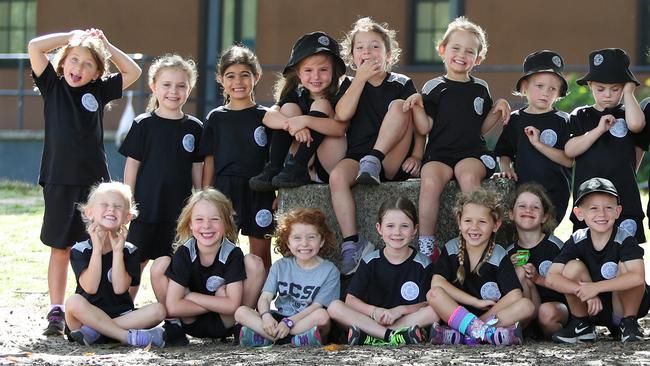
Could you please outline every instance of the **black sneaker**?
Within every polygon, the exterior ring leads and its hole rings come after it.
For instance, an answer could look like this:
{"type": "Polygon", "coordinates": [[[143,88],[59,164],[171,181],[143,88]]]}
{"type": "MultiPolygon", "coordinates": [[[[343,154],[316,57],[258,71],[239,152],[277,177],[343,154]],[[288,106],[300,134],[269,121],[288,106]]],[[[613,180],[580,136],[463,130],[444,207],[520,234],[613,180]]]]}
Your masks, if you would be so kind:
{"type": "Polygon", "coordinates": [[[573,344],[583,341],[595,341],[596,339],[595,325],[588,320],[583,319],[573,318],[569,322],[564,328],[552,335],[553,342],[573,344]]]}
{"type": "Polygon", "coordinates": [[[276,189],[285,188],[294,188],[310,184],[311,180],[307,166],[295,160],[290,156],[285,163],[283,168],[272,180],[272,184],[276,189]]]}
{"type": "Polygon", "coordinates": [[[58,335],[63,335],[65,327],[65,313],[60,307],[56,306],[51,309],[48,313],[46,317],[48,324],[43,334],[47,336],[58,335]]]}
{"type": "Polygon", "coordinates": [[[347,342],[348,340],[348,345],[360,345],[361,343],[363,334],[359,328],[355,326],[350,326],[348,333],[348,337],[347,342]]]}
{"type": "Polygon", "coordinates": [[[267,162],[264,167],[261,173],[249,179],[249,186],[251,190],[256,191],[274,191],[275,189],[272,183],[272,179],[281,171],[281,167],[276,166],[271,164],[271,162],[267,162]]]}
{"type": "Polygon", "coordinates": [[[165,320],[162,327],[164,330],[163,338],[165,343],[164,343],[166,347],[185,346],[189,346],[189,340],[186,335],[181,325],[177,321],[173,321],[165,320]]]}
{"type": "Polygon", "coordinates": [[[643,341],[644,335],[640,329],[637,319],[633,316],[632,316],[622,318],[619,326],[620,332],[620,340],[623,342],[634,342],[643,341]]]}

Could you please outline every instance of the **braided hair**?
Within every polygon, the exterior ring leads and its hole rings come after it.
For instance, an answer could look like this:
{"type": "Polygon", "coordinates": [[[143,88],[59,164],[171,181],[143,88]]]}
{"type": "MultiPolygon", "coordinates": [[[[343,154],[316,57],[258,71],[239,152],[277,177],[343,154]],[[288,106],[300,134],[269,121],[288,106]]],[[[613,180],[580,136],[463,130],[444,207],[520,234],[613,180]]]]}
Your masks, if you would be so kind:
{"type": "MultiPolygon", "coordinates": [[[[486,207],[489,211],[494,224],[501,221],[503,214],[502,208],[495,193],[482,188],[480,188],[472,192],[463,194],[458,198],[455,209],[455,213],[459,224],[459,251],[458,253],[459,267],[456,273],[456,279],[458,283],[463,284],[465,277],[465,270],[464,265],[467,245],[465,239],[460,231],[460,223],[464,207],[468,204],[474,204],[486,207]]],[[[478,274],[481,267],[492,255],[495,246],[496,238],[496,232],[492,232],[488,241],[486,250],[480,261],[472,272],[478,274]]]]}

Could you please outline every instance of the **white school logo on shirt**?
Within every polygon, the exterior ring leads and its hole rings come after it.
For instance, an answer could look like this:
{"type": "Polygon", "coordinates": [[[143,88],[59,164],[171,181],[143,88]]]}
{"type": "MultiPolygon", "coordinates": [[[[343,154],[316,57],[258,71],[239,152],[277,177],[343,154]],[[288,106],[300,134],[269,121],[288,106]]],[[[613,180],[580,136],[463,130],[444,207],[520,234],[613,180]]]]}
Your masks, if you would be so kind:
{"type": "Polygon", "coordinates": [[[267,135],[264,126],[260,126],[255,129],[254,134],[254,140],[257,145],[261,147],[262,147],[266,146],[267,142],[267,135]]]}
{"type": "Polygon", "coordinates": [[[538,272],[541,276],[546,277],[550,268],[551,264],[552,266],[552,261],[548,260],[546,260],[539,264],[538,272]]]}
{"type": "Polygon", "coordinates": [[[474,108],[475,112],[479,115],[482,115],[483,113],[484,99],[480,97],[476,97],[474,100],[474,108]]]}
{"type": "Polygon", "coordinates": [[[406,281],[401,287],[401,297],[407,301],[411,301],[417,299],[417,298],[419,294],[419,288],[417,284],[412,281],[406,281]]]}
{"type": "Polygon", "coordinates": [[[540,133],[540,141],[546,145],[552,147],[557,143],[557,134],[554,130],[550,129],[546,129],[540,133]]]}
{"type": "Polygon", "coordinates": [[[272,214],[269,210],[265,209],[260,209],[257,213],[255,217],[255,220],[258,226],[263,227],[267,227],[271,224],[273,219],[272,214]]]}
{"type": "Polygon", "coordinates": [[[215,292],[223,285],[225,281],[222,277],[216,276],[211,276],[207,279],[206,284],[206,289],[211,292],[215,292]]]}
{"type": "Polygon", "coordinates": [[[618,271],[618,267],[616,263],[610,261],[605,263],[601,266],[601,274],[603,278],[608,280],[616,277],[618,271]]]}
{"type": "Polygon", "coordinates": [[[192,134],[187,134],[183,137],[182,142],[183,148],[188,152],[193,152],[195,148],[195,138],[192,134]]]}
{"type": "Polygon", "coordinates": [[[81,101],[84,108],[91,112],[93,112],[97,111],[99,105],[96,99],[93,94],[88,93],[86,93],[82,96],[81,101]]]}
{"type": "Polygon", "coordinates": [[[637,222],[632,219],[626,219],[619,224],[619,226],[627,231],[632,235],[636,235],[637,227],[637,222]]]}
{"type": "Polygon", "coordinates": [[[621,138],[627,135],[628,130],[627,125],[625,119],[621,118],[617,119],[616,119],[615,123],[610,127],[609,132],[614,136],[618,138],[621,138]]]}
{"type": "Polygon", "coordinates": [[[487,300],[492,300],[496,301],[500,299],[501,295],[500,291],[496,282],[486,282],[481,288],[480,292],[482,299],[487,300]]]}

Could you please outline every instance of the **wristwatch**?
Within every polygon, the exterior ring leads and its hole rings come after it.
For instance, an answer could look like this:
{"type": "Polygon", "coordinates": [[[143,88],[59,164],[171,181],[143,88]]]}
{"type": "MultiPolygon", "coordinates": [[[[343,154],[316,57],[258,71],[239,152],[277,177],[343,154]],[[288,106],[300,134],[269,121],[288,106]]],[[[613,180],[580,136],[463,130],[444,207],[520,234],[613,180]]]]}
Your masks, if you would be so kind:
{"type": "Polygon", "coordinates": [[[289,329],[292,329],[294,326],[294,322],[289,318],[286,317],[281,320],[289,329]]]}

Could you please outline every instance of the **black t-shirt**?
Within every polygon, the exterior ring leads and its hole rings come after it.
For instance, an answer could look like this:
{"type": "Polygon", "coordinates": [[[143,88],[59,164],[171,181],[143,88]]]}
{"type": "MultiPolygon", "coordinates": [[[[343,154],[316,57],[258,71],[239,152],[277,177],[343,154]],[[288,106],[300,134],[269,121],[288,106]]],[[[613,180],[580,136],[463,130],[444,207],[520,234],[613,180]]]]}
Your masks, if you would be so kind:
{"type": "Polygon", "coordinates": [[[452,157],[458,157],[483,152],[487,150],[486,144],[481,133],[483,123],[493,104],[486,81],[471,76],[469,82],[452,81],[442,76],[428,81],[422,89],[422,96],[426,114],[433,119],[433,126],[428,135],[428,140],[425,152],[425,157],[437,156],[452,157]]]}
{"type": "Polygon", "coordinates": [[[239,247],[224,238],[220,248],[212,264],[208,266],[203,266],[200,261],[199,252],[199,248],[196,243],[196,239],[190,238],[187,242],[177,249],[165,274],[170,279],[182,286],[189,289],[190,292],[195,292],[207,295],[214,295],[221,286],[246,279],[246,275],[244,265],[243,253],[239,247]]]}
{"type": "MultiPolygon", "coordinates": [[[[546,277],[555,257],[559,254],[564,244],[560,239],[552,235],[545,235],[544,237],[536,246],[529,250],[530,254],[528,261],[530,263],[535,267],[537,271],[542,277],[546,277]]],[[[536,288],[540,296],[542,302],[551,302],[555,301],[560,302],[566,302],[564,295],[543,286],[536,285],[536,288]]],[[[507,248],[508,257],[516,253],[517,250],[525,249],[515,242],[507,248]]]]}
{"type": "MultiPolygon", "coordinates": [[[[517,276],[513,265],[509,258],[505,249],[500,245],[496,244],[493,250],[492,255],[480,268],[478,274],[471,272],[469,257],[466,251],[464,256],[465,280],[461,285],[455,276],[460,265],[458,258],[458,254],[460,249],[460,242],[458,238],[455,238],[446,243],[440,256],[435,264],[434,273],[443,277],[449,282],[461,290],[479,299],[498,301],[503,296],[513,290],[522,288],[517,276]]],[[[482,256],[486,255],[485,251],[482,256]]]]}
{"type": "Polygon", "coordinates": [[[433,271],[433,266],[428,258],[415,250],[408,259],[399,264],[392,264],[386,258],[382,250],[375,250],[363,258],[347,289],[347,293],[352,295],[369,304],[388,309],[398,306],[416,304],[426,301],[426,294],[430,288],[433,271]]]}
{"type": "MultiPolygon", "coordinates": [[[[348,152],[364,152],[372,148],[377,138],[381,124],[388,110],[390,104],[393,100],[400,99],[404,100],[416,92],[415,86],[410,78],[404,75],[396,73],[388,73],[382,83],[378,86],[374,86],[366,81],[358,102],[356,112],[352,117],[347,132],[348,152]]],[[[346,77],[343,81],[341,85],[336,99],[339,100],[349,87],[352,81],[352,77],[346,77]]]]}
{"type": "MultiPolygon", "coordinates": [[[[75,292],[87,299],[89,303],[101,309],[110,316],[116,316],[134,308],[133,302],[128,290],[121,294],[116,294],[113,289],[112,282],[112,270],[113,252],[111,251],[102,255],[102,266],[100,283],[96,293],[92,294],[85,292],[79,283],[79,279],[82,272],[88,268],[92,253],[92,244],[90,240],[76,243],[72,248],[70,254],[70,262],[76,277],[77,286],[75,292]]],[[[127,273],[131,276],[131,286],[136,286],[140,284],[140,261],[137,252],[137,247],[130,243],[126,242],[124,246],[123,253],[124,262],[127,273]]]]}
{"type": "MultiPolygon", "coordinates": [[[[625,111],[623,105],[601,112],[590,106],[578,108],[571,114],[570,123],[570,131],[572,136],[581,136],[597,127],[601,117],[611,113],[617,120],[613,126],[593,143],[589,149],[575,158],[573,190],[573,197],[577,196],[578,187],[587,180],[594,177],[602,177],[611,180],[617,189],[620,199],[622,210],[619,221],[629,218],[641,221],[644,216],[641,204],[640,196],[636,181],[636,158],[635,147],[647,149],[647,143],[643,143],[643,135],[629,132],[625,120],[625,111]]],[[[574,223],[578,221],[573,214],[571,218],[574,223]]]]}
{"type": "Polygon", "coordinates": [[[104,108],[109,102],[122,97],[122,75],[118,73],[97,80],[80,87],[70,87],[63,77],[57,75],[52,65],[49,62],[42,74],[38,77],[32,72],[32,76],[44,100],[45,136],[39,178],[39,185],[49,184],[89,186],[101,181],[110,180],[103,143],[103,120],[104,108]]]}
{"type": "Polygon", "coordinates": [[[141,163],[137,175],[134,199],[138,204],[139,214],[137,220],[150,223],[163,222],[175,222],[180,214],[185,200],[191,195],[192,185],[192,164],[203,160],[202,156],[198,154],[198,147],[202,133],[202,123],[193,116],[187,115],[177,121],[158,116],[153,112],[147,112],[136,117],[132,126],[119,150],[122,155],[133,158],[141,163]]]}
{"type": "Polygon", "coordinates": [[[576,231],[565,244],[559,255],[555,258],[554,263],[558,263],[565,264],[571,260],[578,259],[583,262],[588,269],[592,280],[595,282],[615,278],[618,273],[618,263],[638,259],[643,260],[644,252],[643,248],[639,245],[635,237],[625,229],[614,227],[611,238],[603,249],[599,251],[594,248],[589,229],[587,228],[576,231]]]}
{"type": "Polygon", "coordinates": [[[262,121],[268,109],[260,105],[256,105],[249,108],[238,110],[232,110],[222,106],[212,110],[207,117],[207,121],[204,126],[203,136],[200,143],[199,154],[214,157],[214,171],[215,177],[220,175],[250,178],[260,173],[268,157],[269,147],[267,135],[268,132],[262,121]]]}
{"type": "Polygon", "coordinates": [[[293,103],[298,105],[300,109],[302,114],[305,115],[309,113],[311,106],[314,101],[310,96],[310,94],[308,90],[302,86],[300,86],[290,92],[278,101],[277,105],[281,107],[285,104],[289,103],[293,103]]]}

